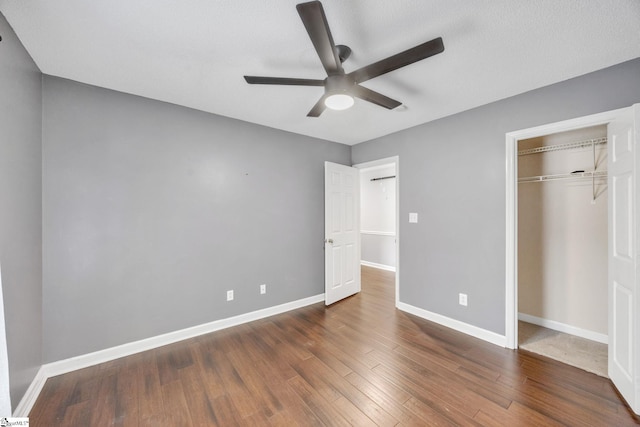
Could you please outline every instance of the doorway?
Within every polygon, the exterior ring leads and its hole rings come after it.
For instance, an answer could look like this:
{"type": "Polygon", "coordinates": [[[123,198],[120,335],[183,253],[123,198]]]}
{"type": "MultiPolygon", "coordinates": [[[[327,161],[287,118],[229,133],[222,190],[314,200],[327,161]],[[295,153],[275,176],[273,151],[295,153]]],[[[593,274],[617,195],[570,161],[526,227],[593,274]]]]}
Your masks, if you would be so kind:
{"type": "Polygon", "coordinates": [[[607,308],[608,328],[608,377],[636,414],[640,414],[640,390],[637,386],[640,379],[635,373],[640,365],[637,332],[638,305],[637,301],[640,260],[636,255],[640,243],[638,205],[640,198],[640,152],[639,148],[640,134],[640,103],[629,107],[506,134],[506,236],[505,329],[506,347],[517,349],[518,326],[517,322],[518,292],[518,180],[517,147],[520,140],[601,125],[607,126],[608,224],[608,304],[607,308]]]}
{"type": "Polygon", "coordinates": [[[608,331],[607,280],[608,248],[607,125],[600,125],[518,140],[518,252],[517,256],[518,268],[518,347],[572,365],[601,376],[607,377],[607,335],[608,331]]]}
{"type": "Polygon", "coordinates": [[[596,126],[605,126],[620,117],[625,109],[621,109],[589,116],[518,131],[506,133],[506,170],[507,174],[506,187],[506,238],[506,252],[505,325],[506,348],[516,349],[518,345],[518,226],[518,153],[519,141],[565,132],[569,132],[596,126]]]}
{"type": "Polygon", "coordinates": [[[397,307],[399,296],[399,219],[399,158],[397,156],[354,165],[354,167],[360,169],[361,207],[361,265],[389,271],[395,272],[395,306],[397,307]]]}

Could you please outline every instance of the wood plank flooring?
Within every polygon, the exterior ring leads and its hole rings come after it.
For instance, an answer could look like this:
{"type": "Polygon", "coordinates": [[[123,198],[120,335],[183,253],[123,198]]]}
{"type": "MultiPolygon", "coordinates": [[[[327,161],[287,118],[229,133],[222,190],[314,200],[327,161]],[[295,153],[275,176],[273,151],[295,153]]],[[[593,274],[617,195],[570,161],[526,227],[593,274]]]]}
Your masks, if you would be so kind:
{"type": "Polygon", "coordinates": [[[569,425],[620,426],[640,424],[620,398],[609,380],[532,353],[503,349],[394,309],[393,273],[364,267],[362,293],[328,307],[318,304],[48,379],[30,414],[31,426],[295,426],[426,426],[546,426],[569,425]]]}

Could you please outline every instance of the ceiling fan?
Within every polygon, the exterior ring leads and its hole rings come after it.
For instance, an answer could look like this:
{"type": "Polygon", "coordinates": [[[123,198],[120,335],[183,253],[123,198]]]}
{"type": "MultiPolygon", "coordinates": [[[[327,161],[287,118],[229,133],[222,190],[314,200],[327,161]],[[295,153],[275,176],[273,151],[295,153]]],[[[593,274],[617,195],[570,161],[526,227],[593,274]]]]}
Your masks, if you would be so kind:
{"type": "Polygon", "coordinates": [[[251,84],[314,86],[324,86],[325,93],[309,112],[307,117],[318,117],[327,107],[337,110],[342,110],[352,106],[356,97],[388,109],[396,108],[403,103],[359,85],[363,82],[429,57],[444,52],[444,45],[441,37],[429,41],[346,74],[341,64],[351,55],[351,49],[343,45],[335,45],[329,28],[322,4],[318,0],[299,4],[296,7],[328,77],[323,80],[311,79],[276,77],[244,76],[245,80],[251,84]]]}

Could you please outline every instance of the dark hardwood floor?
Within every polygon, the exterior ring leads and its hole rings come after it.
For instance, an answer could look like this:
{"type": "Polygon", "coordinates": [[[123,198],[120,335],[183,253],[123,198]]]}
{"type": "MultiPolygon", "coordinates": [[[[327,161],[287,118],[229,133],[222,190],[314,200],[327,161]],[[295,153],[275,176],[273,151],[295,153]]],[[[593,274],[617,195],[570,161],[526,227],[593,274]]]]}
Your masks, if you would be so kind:
{"type": "Polygon", "coordinates": [[[394,309],[393,273],[363,267],[363,289],[361,293],[329,307],[319,304],[188,340],[49,379],[30,414],[31,426],[231,426],[235,425],[326,426],[330,425],[431,426],[470,425],[475,426],[636,425],[638,421],[619,397],[609,380],[531,353],[503,349],[394,309]]]}

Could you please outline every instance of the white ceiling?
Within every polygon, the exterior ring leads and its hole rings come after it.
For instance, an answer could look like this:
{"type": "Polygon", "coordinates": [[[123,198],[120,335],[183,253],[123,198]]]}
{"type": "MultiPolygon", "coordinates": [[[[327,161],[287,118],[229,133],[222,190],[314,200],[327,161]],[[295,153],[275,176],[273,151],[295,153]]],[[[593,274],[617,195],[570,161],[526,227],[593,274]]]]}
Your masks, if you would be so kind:
{"type": "Polygon", "coordinates": [[[248,85],[242,75],[256,75],[321,79],[326,76],[294,6],[301,1],[285,0],[65,0],[0,0],[0,9],[43,73],[172,103],[296,133],[352,145],[520,93],[640,57],[640,0],[323,0],[323,6],[336,44],[347,44],[354,52],[344,65],[346,73],[439,36],[444,40],[445,52],[362,84],[404,103],[392,112],[358,99],[352,109],[340,112],[327,110],[317,119],[305,116],[324,91],[318,87],[248,85]]]}

